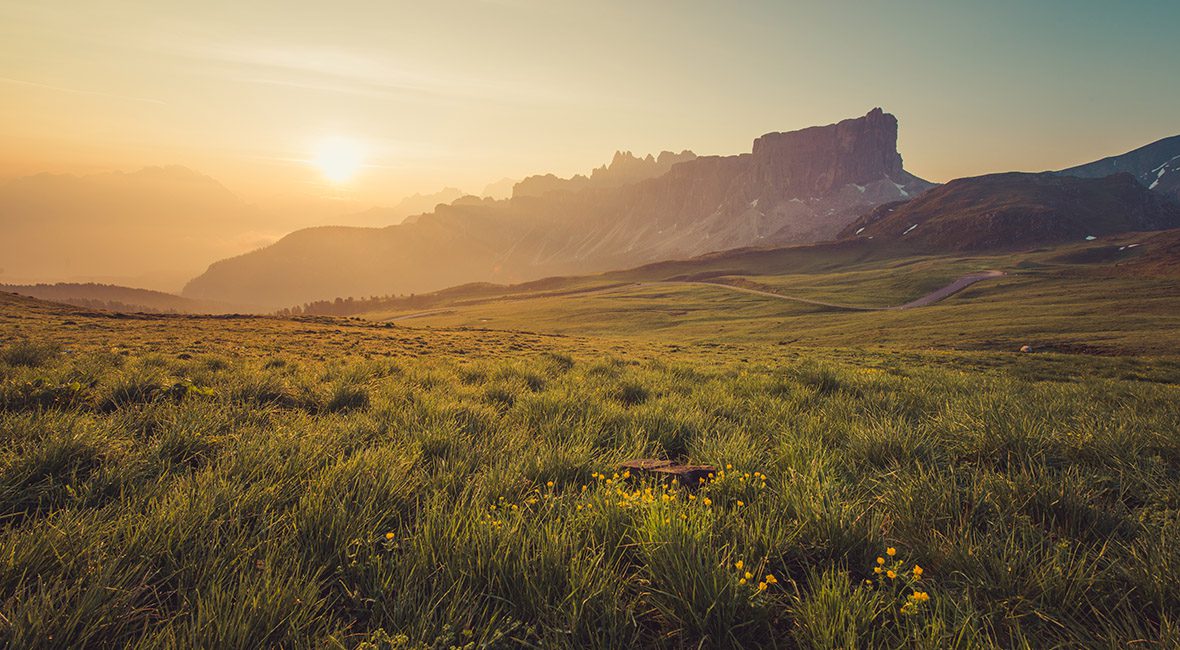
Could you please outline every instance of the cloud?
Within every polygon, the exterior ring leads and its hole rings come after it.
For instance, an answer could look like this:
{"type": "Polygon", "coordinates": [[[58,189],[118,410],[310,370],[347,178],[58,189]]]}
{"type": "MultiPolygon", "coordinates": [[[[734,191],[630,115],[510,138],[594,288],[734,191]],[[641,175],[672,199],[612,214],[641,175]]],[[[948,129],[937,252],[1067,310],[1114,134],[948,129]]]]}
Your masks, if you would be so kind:
{"type": "Polygon", "coordinates": [[[493,101],[532,103],[543,102],[554,103],[570,100],[570,94],[556,91],[543,84],[526,84],[413,68],[375,56],[333,47],[293,47],[215,42],[199,42],[175,47],[176,54],[205,63],[221,64],[217,73],[237,81],[300,88],[319,92],[445,100],[478,99],[493,101]]]}
{"type": "Polygon", "coordinates": [[[123,100],[161,105],[166,105],[166,102],[157,99],[92,90],[66,87],[47,84],[6,77],[0,77],[0,83],[25,86],[66,93],[106,97],[123,100]]]}

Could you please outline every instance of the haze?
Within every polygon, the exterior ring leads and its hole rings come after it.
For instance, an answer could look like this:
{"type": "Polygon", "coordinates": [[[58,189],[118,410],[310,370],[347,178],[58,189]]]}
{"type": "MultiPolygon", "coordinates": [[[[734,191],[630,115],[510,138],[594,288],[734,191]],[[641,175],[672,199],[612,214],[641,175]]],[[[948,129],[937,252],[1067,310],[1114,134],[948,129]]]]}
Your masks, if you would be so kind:
{"type": "MultiPolygon", "coordinates": [[[[934,181],[1001,170],[1059,168],[1126,150],[1175,132],[1180,85],[1174,82],[1174,30],[1180,10],[1173,2],[744,2],[585,3],[520,0],[473,2],[165,2],[121,2],[0,2],[0,181],[44,172],[87,174],[178,164],[212,177],[260,212],[158,285],[175,287],[180,277],[230,251],[241,252],[297,228],[450,186],[477,194],[496,180],[549,172],[567,176],[604,163],[617,148],[641,153],[690,149],[702,154],[744,152],[757,134],[821,124],[883,105],[902,119],[899,147],[909,170],[934,181]]],[[[75,269],[36,268],[20,279],[64,279],[85,276],[75,269]]],[[[135,277],[132,269],[115,269],[105,275],[135,277]]]]}

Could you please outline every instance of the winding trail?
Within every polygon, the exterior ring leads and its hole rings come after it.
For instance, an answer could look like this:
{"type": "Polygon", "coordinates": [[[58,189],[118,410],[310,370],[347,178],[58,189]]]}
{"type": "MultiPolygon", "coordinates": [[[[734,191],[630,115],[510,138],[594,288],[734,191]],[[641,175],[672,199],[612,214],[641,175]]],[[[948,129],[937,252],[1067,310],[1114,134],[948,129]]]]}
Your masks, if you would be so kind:
{"type": "Polygon", "coordinates": [[[904,304],[884,307],[871,307],[842,304],[799,297],[753,288],[715,282],[695,281],[665,281],[641,283],[647,285],[670,285],[668,284],[720,287],[740,292],[836,309],[851,311],[886,311],[910,309],[934,304],[978,282],[1006,275],[1003,271],[990,270],[982,272],[965,275],[947,285],[904,304]]]}
{"type": "MultiPolygon", "coordinates": [[[[631,287],[643,286],[676,285],[715,287],[754,295],[848,311],[883,311],[904,310],[931,305],[941,301],[978,282],[1005,276],[1004,271],[990,270],[962,276],[947,285],[904,304],[884,307],[868,307],[835,303],[787,295],[759,289],[715,282],[697,281],[667,281],[639,282],[577,292],[571,295],[583,296],[615,293],[631,287]]],[[[446,313],[455,312],[454,308],[444,307],[390,317],[381,320],[392,322],[408,320],[446,313]]],[[[472,305],[505,299],[504,296],[466,303],[472,305]]]]}

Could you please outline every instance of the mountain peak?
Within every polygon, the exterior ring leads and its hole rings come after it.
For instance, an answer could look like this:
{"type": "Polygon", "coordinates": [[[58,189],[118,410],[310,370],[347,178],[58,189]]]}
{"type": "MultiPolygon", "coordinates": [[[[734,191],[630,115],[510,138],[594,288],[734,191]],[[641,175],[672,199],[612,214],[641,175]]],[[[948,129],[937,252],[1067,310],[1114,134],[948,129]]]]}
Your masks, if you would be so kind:
{"type": "Polygon", "coordinates": [[[901,157],[896,148],[898,128],[897,118],[879,108],[874,108],[862,117],[843,120],[837,123],[792,131],[768,133],[756,139],[753,144],[753,181],[758,185],[773,191],[762,198],[782,199],[819,197],[851,184],[860,186],[884,179],[903,184],[918,180],[903,170],[901,157]]]}

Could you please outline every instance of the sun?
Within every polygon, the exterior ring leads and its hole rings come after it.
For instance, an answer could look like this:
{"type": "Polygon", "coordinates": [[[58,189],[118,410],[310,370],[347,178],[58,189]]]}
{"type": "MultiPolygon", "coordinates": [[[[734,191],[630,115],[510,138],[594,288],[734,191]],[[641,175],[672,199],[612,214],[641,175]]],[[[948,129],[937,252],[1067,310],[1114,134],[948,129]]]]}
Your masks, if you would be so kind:
{"type": "Polygon", "coordinates": [[[359,143],[351,139],[339,137],[333,137],[322,140],[316,148],[314,156],[309,162],[319,170],[327,180],[333,183],[344,183],[352,179],[363,166],[363,149],[359,143]]]}

